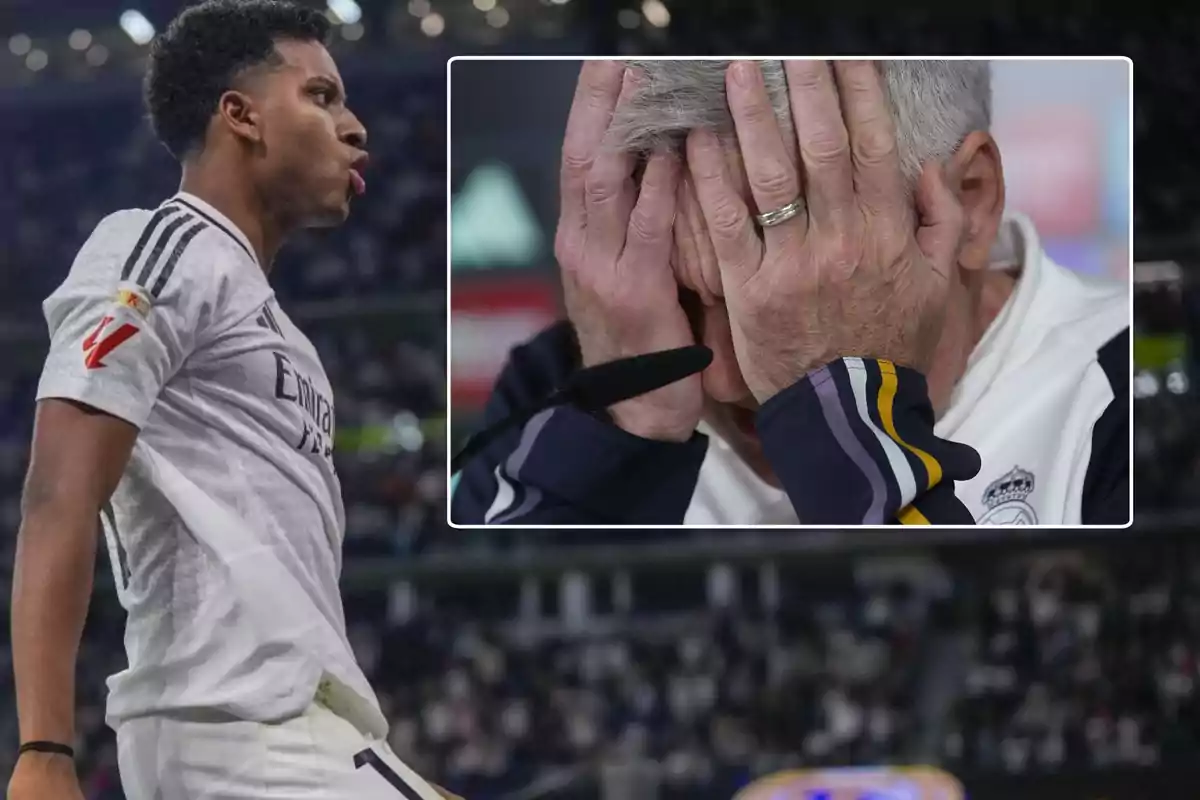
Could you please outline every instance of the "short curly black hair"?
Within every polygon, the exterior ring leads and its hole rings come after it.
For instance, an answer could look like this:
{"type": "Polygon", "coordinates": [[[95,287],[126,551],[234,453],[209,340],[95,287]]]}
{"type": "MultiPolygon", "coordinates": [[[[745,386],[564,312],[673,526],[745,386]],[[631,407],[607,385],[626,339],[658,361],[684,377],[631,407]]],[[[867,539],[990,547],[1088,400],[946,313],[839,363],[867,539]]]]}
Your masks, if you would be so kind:
{"type": "Polygon", "coordinates": [[[276,41],[282,39],[326,43],[332,25],[322,12],[282,0],[207,0],[182,11],[153,42],[143,88],[144,100],[154,132],[165,147],[179,161],[202,145],[207,127],[222,94],[230,89],[233,80],[244,69],[277,59],[276,41]]]}

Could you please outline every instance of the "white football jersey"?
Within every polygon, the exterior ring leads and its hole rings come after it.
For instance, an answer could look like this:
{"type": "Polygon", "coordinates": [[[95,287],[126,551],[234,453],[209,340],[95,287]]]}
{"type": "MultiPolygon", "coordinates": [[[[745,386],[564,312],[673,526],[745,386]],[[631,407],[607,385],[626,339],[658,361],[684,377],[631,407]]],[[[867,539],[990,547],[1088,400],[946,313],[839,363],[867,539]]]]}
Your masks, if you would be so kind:
{"type": "Polygon", "coordinates": [[[386,735],[386,721],[348,643],[339,586],[345,514],[333,462],[334,410],[331,388],[314,347],[283,312],[245,236],[225,217],[199,198],[181,192],[155,210],[123,210],[103,219],[80,251],[66,280],[43,304],[52,340],[37,397],[75,400],[128,421],[140,429],[130,462],[102,518],[120,601],[129,613],[125,637],[129,668],[109,678],[108,722],[114,726],[131,717],[193,709],[211,710],[250,720],[275,721],[304,713],[323,678],[332,682],[356,724],[378,738],[386,735]]]}
{"type": "MultiPolygon", "coordinates": [[[[1093,430],[1114,399],[1113,382],[1097,354],[1133,323],[1128,283],[1085,277],[1054,263],[1043,250],[1030,220],[1014,213],[1006,218],[993,256],[999,266],[1021,268],[1015,290],[970,356],[967,370],[954,391],[951,404],[934,427],[937,436],[972,446],[981,456],[982,469],[974,479],[956,484],[956,495],[981,525],[1081,525],[1081,502],[1092,454],[1093,430]]],[[[703,426],[711,441],[684,524],[793,525],[799,521],[786,494],[762,481],[713,430],[703,426]]],[[[1120,369],[1129,372],[1128,353],[1122,353],[1120,369]]],[[[1117,457],[1128,459],[1131,455],[1124,445],[1117,457]]]]}

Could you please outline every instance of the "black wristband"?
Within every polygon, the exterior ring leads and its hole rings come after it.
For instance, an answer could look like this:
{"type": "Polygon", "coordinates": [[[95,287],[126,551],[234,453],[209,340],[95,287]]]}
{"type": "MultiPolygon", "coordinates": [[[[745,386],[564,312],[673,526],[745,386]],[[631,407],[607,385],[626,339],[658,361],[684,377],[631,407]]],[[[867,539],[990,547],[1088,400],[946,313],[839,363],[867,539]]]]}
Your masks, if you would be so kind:
{"type": "Polygon", "coordinates": [[[31,741],[20,745],[19,749],[18,756],[27,752],[39,752],[63,755],[73,759],[75,755],[75,753],[72,747],[60,743],[48,741],[31,741]]]}

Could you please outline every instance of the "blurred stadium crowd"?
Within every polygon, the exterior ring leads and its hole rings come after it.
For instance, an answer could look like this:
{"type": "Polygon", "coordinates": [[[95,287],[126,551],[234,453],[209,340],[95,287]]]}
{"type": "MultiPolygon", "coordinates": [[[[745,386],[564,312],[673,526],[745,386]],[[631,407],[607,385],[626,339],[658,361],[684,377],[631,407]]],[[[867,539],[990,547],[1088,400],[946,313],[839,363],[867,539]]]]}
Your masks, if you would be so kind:
{"type": "MultiPolygon", "coordinates": [[[[392,720],[391,745],[410,764],[470,797],[512,796],[541,784],[552,797],[598,797],[606,774],[625,769],[654,782],[664,796],[727,799],[753,775],[794,767],[938,763],[972,787],[998,776],[1035,782],[1039,776],[1078,772],[1190,768],[1200,741],[1200,549],[1151,544],[1132,556],[1097,548],[1019,553],[940,557],[933,552],[842,558],[696,560],[671,568],[617,566],[561,575],[495,574],[476,580],[390,581],[350,592],[351,639],[392,720]]],[[[120,666],[120,616],[100,603],[89,624],[80,672],[82,757],[90,770],[89,797],[117,800],[112,736],[102,724],[103,677],[120,666]]]]}
{"type": "MultiPolygon", "coordinates": [[[[1140,544],[1072,545],[1045,535],[1056,551],[1044,552],[1024,535],[1012,543],[835,555],[809,545],[787,556],[785,536],[767,540],[737,535],[588,534],[566,549],[551,537],[445,529],[445,103],[443,62],[433,56],[419,68],[355,67],[352,54],[342,58],[354,105],[372,132],[370,190],[344,230],[301,238],[284,252],[271,277],[283,302],[321,350],[338,398],[338,458],[348,513],[346,604],[352,641],[393,719],[392,745],[409,763],[468,797],[598,797],[631,775],[670,798],[729,798],[751,775],[791,766],[939,763],[962,778],[1096,773],[1190,764],[1200,744],[1200,549],[1165,542],[1147,525],[1140,544]]],[[[1196,95],[1190,67],[1199,23],[1193,18],[1147,20],[1145,33],[1108,23],[1003,13],[941,30],[929,16],[913,11],[901,22],[798,17],[787,3],[673,3],[670,26],[651,25],[643,3],[582,3],[553,29],[565,48],[624,53],[813,52],[1121,52],[1137,58],[1138,242],[1146,260],[1176,264],[1139,294],[1154,356],[1139,385],[1136,468],[1139,512],[1157,510],[1156,527],[1180,528],[1200,478],[1200,427],[1186,346],[1187,270],[1196,246],[1174,236],[1196,229],[1200,162],[1182,158],[1184,143],[1197,140],[1196,117],[1171,114],[1196,95]]],[[[0,526],[16,531],[36,380],[45,339],[37,304],[62,278],[78,246],[101,216],[120,207],[152,205],[175,189],[173,168],[142,122],[133,82],[113,93],[33,85],[40,102],[7,114],[0,165],[0,271],[8,288],[1,302],[6,357],[0,371],[0,526]]],[[[121,800],[111,733],[103,725],[104,677],[121,668],[121,617],[101,563],[79,669],[80,765],[90,800],[121,800]]],[[[17,750],[7,646],[0,648],[0,778],[17,750]]],[[[546,4],[513,2],[511,27],[516,28],[546,4]]],[[[12,536],[3,547],[0,603],[7,605],[12,536]]],[[[429,38],[432,27],[410,2],[403,14],[429,38]]]]}

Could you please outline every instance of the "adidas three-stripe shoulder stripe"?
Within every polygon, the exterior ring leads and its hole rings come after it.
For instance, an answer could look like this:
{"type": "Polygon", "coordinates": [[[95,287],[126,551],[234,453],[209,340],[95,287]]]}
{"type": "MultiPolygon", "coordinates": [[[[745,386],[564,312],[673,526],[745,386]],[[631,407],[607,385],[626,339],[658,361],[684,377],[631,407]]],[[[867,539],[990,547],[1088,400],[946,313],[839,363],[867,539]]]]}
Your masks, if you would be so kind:
{"type": "Polygon", "coordinates": [[[174,205],[167,205],[158,209],[144,228],[122,269],[121,281],[133,281],[144,289],[154,298],[159,297],[170,279],[180,259],[194,238],[207,227],[208,223],[174,205]]]}

